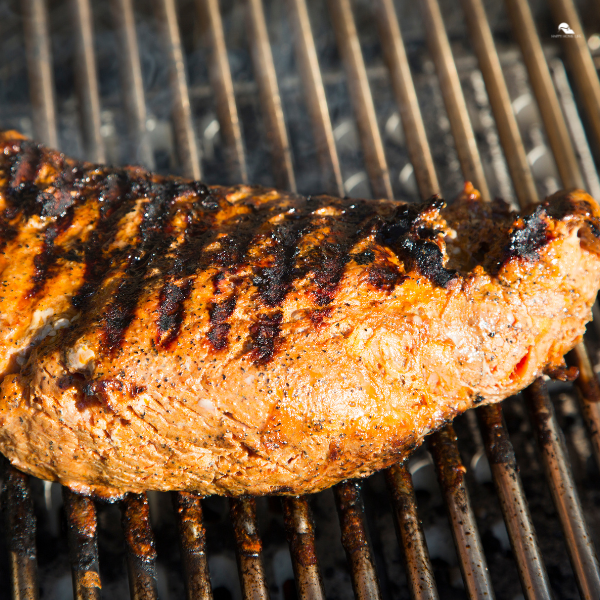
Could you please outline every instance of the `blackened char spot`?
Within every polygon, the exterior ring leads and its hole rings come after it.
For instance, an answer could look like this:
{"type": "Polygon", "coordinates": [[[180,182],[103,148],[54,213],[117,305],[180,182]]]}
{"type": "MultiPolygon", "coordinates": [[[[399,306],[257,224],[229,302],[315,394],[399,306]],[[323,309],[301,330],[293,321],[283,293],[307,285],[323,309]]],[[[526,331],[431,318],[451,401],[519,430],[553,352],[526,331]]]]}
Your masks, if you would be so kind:
{"type": "Polygon", "coordinates": [[[366,265],[370,264],[374,261],[375,257],[374,252],[370,250],[366,250],[366,251],[352,255],[352,257],[358,265],[366,265]]]}
{"type": "Polygon", "coordinates": [[[192,279],[187,279],[180,286],[170,282],[164,285],[160,293],[159,302],[158,339],[158,345],[164,348],[169,348],[179,335],[184,314],[184,302],[189,297],[192,286],[192,279]]]}
{"type": "Polygon", "coordinates": [[[506,263],[513,258],[523,258],[527,260],[537,260],[539,256],[538,250],[547,243],[547,214],[546,210],[543,206],[537,205],[533,213],[518,220],[518,225],[511,230],[509,237],[509,241],[505,249],[502,263],[506,263]]]}
{"type": "Polygon", "coordinates": [[[282,314],[279,312],[271,315],[265,314],[259,314],[257,320],[250,328],[250,333],[252,341],[252,348],[251,355],[254,362],[259,365],[263,365],[269,362],[276,351],[279,340],[279,336],[282,319],[282,314]]]}
{"type": "Polygon", "coordinates": [[[228,336],[231,326],[227,321],[232,315],[236,305],[237,298],[234,294],[219,303],[213,303],[209,308],[209,316],[211,327],[207,335],[214,349],[218,351],[226,349],[228,345],[228,336]]]}
{"type": "Polygon", "coordinates": [[[592,233],[596,238],[600,238],[600,225],[597,221],[599,220],[595,219],[592,221],[591,219],[587,221],[587,225],[589,226],[590,230],[592,233]],[[595,224],[594,221],[596,221],[597,222],[595,224]]]}
{"type": "Polygon", "coordinates": [[[27,218],[34,214],[36,209],[36,199],[40,189],[34,184],[40,166],[42,153],[40,147],[32,142],[25,140],[20,144],[20,151],[11,157],[11,162],[9,183],[6,195],[7,207],[4,212],[4,218],[12,221],[20,212],[27,218]]]}
{"type": "Polygon", "coordinates": [[[400,248],[404,258],[407,258],[418,271],[437,285],[445,288],[449,282],[457,277],[456,271],[452,270],[447,270],[443,265],[443,255],[437,245],[429,241],[407,237],[401,243],[400,248]]]}

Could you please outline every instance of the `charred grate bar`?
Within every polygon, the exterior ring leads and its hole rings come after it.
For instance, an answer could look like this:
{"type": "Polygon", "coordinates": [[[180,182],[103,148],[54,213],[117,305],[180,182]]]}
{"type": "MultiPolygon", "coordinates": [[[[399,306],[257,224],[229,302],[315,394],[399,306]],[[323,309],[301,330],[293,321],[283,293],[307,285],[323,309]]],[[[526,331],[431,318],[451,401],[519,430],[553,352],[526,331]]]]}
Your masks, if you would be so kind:
{"type": "MultiPolygon", "coordinates": [[[[544,381],[539,380],[524,393],[544,469],[582,598],[600,598],[600,568],[573,479],[566,446],[544,381]]],[[[525,598],[549,598],[551,590],[501,406],[488,406],[477,410],[483,441],[525,598]]],[[[367,177],[374,195],[392,198],[394,191],[367,66],[359,38],[355,10],[350,0],[328,0],[326,4],[346,78],[367,177]]],[[[419,195],[424,199],[441,191],[393,0],[377,0],[368,6],[375,20],[419,195]]],[[[430,445],[443,493],[466,591],[470,597],[494,597],[493,589],[454,431],[451,425],[431,436],[430,445]]],[[[481,0],[461,0],[518,203],[524,206],[538,201],[538,193],[515,116],[486,12],[481,0]]],[[[587,187],[527,0],[506,0],[506,9],[519,45],[563,187],[587,187]]],[[[285,118],[286,95],[279,83],[263,0],[243,0],[243,10],[256,84],[271,154],[273,178],[280,187],[295,191],[298,179],[293,162],[293,148],[285,118]]],[[[325,187],[334,194],[348,192],[338,148],[340,132],[334,129],[306,0],[287,0],[285,7],[292,28],[299,73],[325,187]]],[[[438,0],[422,2],[422,18],[463,176],[474,182],[486,200],[492,195],[438,0]]],[[[219,1],[195,0],[195,12],[188,2],[185,8],[198,17],[201,41],[208,53],[207,64],[230,177],[243,183],[251,178],[219,1]]],[[[204,159],[197,133],[197,120],[186,68],[186,49],[179,29],[176,0],[154,0],[153,9],[168,72],[174,134],[182,173],[200,179],[204,159]]],[[[22,14],[35,138],[51,146],[60,147],[47,0],[23,0],[22,14]]],[[[119,66],[132,162],[155,166],[132,0],[109,1],[119,52],[119,66]]],[[[102,107],[94,44],[94,5],[87,0],[68,1],[75,50],[74,75],[85,158],[102,162],[107,154],[102,129],[102,107]]],[[[2,500],[14,598],[39,598],[34,508],[28,478],[10,466],[5,471],[2,500]]],[[[438,594],[409,469],[401,463],[387,471],[386,479],[411,594],[414,598],[438,598],[438,594]]],[[[345,481],[334,489],[342,542],[347,557],[356,598],[384,598],[368,533],[360,484],[345,481]]],[[[63,498],[75,599],[100,598],[102,586],[98,542],[99,521],[94,501],[63,490],[63,498]]],[[[158,598],[157,551],[147,496],[129,495],[120,502],[131,599],[158,598]]],[[[307,497],[282,499],[283,518],[299,598],[325,598],[317,546],[317,530],[307,497]]],[[[202,499],[191,493],[173,493],[173,498],[187,598],[212,598],[202,499]]],[[[254,498],[239,498],[230,501],[230,519],[233,529],[243,598],[269,598],[269,588],[254,498]]],[[[566,56],[591,125],[592,145],[600,147],[600,84],[585,38],[563,41],[566,56]]],[[[587,350],[582,342],[568,358],[581,372],[576,387],[594,458],[600,466],[600,390],[587,350]]],[[[551,0],[554,19],[581,31],[581,22],[572,0],[551,0]]]]}

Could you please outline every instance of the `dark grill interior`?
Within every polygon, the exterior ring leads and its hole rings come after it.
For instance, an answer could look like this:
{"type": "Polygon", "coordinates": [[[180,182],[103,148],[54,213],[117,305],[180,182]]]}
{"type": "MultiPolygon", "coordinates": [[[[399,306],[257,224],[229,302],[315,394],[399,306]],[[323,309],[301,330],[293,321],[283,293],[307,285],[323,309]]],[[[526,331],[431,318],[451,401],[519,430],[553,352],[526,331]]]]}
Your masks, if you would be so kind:
{"type": "MultiPolygon", "coordinates": [[[[531,203],[561,187],[582,187],[600,199],[596,162],[600,157],[600,86],[596,70],[600,55],[600,9],[593,3],[553,0],[549,5],[518,0],[481,4],[481,0],[404,2],[390,0],[176,1],[5,0],[0,6],[0,127],[17,129],[74,157],[113,164],[138,163],[164,173],[178,173],[213,183],[257,182],[310,194],[323,191],[355,197],[391,196],[413,200],[439,192],[452,199],[468,178],[488,197],[501,196],[518,207],[531,203]],[[567,22],[579,38],[553,39],[561,22],[567,22]]],[[[600,394],[596,377],[600,332],[598,320],[568,359],[581,373],[575,384],[539,380],[519,397],[472,411],[435,435],[408,461],[361,483],[347,482],[312,498],[202,499],[189,493],[134,495],[115,505],[102,504],[23,475],[6,464],[3,480],[4,533],[0,550],[0,598],[215,598],[393,598],[577,598],[600,598],[600,571],[594,548],[600,538],[600,394]]]]}

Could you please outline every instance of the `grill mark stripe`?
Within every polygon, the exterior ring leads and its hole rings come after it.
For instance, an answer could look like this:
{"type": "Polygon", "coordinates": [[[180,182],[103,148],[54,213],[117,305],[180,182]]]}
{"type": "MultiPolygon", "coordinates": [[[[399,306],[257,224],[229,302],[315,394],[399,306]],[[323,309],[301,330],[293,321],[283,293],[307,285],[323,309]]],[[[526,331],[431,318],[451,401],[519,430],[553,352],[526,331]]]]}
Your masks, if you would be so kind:
{"type": "Polygon", "coordinates": [[[157,345],[165,349],[169,349],[179,336],[181,327],[184,317],[184,303],[189,297],[192,286],[192,279],[187,279],[179,286],[170,282],[162,288],[159,298],[159,311],[158,334],[157,345]]]}
{"type": "Polygon", "coordinates": [[[227,321],[234,312],[237,301],[237,297],[234,292],[227,298],[218,303],[212,303],[209,307],[209,318],[211,325],[207,337],[214,349],[218,351],[228,348],[228,336],[231,326],[227,321]]]}
{"type": "Polygon", "coordinates": [[[73,210],[70,208],[64,216],[59,218],[56,222],[51,224],[46,228],[41,251],[33,258],[34,266],[34,273],[32,279],[32,287],[25,297],[28,299],[32,298],[39,294],[44,288],[47,281],[53,274],[53,268],[57,260],[58,256],[57,248],[54,241],[71,226],[73,219],[73,210]]]}
{"type": "Polygon", "coordinates": [[[171,216],[171,209],[178,195],[179,190],[174,182],[168,182],[163,184],[150,183],[149,188],[150,199],[144,204],[144,213],[138,231],[140,242],[139,246],[131,251],[126,270],[117,289],[114,300],[110,303],[106,310],[103,321],[103,338],[108,350],[112,354],[122,345],[125,333],[133,319],[148,271],[167,249],[170,241],[165,231],[171,216]]]}
{"type": "Polygon", "coordinates": [[[100,288],[107,276],[112,262],[119,251],[104,255],[101,249],[112,243],[118,232],[116,225],[122,217],[130,211],[135,201],[135,197],[131,192],[131,181],[122,173],[109,172],[99,180],[97,193],[92,195],[94,201],[100,204],[100,215],[95,227],[86,243],[84,254],[84,272],[82,284],[74,295],[71,301],[74,307],[82,311],[87,309],[93,297],[100,288]]]}

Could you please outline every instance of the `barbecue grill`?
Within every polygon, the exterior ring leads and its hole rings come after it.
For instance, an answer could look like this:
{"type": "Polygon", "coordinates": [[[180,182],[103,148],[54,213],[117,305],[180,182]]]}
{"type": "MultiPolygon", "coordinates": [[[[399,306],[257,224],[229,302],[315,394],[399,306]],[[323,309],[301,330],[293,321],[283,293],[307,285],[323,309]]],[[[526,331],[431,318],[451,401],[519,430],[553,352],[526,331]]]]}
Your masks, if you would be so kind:
{"type": "MultiPolygon", "coordinates": [[[[245,0],[241,2],[155,0],[148,5],[127,0],[94,3],[89,0],[7,0],[0,8],[0,126],[17,128],[48,145],[87,160],[134,163],[215,183],[254,182],[307,193],[418,199],[442,192],[447,198],[457,194],[464,179],[472,181],[486,200],[497,194],[522,208],[559,187],[582,187],[600,199],[600,186],[594,160],[600,159],[600,84],[598,77],[600,10],[592,4],[576,7],[573,0],[554,0],[533,10],[526,0],[507,0],[502,7],[480,0],[408,2],[331,0],[245,0]],[[567,23],[575,34],[559,33],[558,24],[567,23]]],[[[428,449],[361,484],[351,480],[315,497],[253,499],[204,499],[189,493],[129,495],[112,507],[30,478],[5,464],[3,499],[5,547],[0,548],[0,598],[36,599],[53,576],[55,597],[69,597],[49,567],[68,549],[75,599],[118,597],[123,573],[111,557],[111,545],[123,544],[131,599],[146,600],[160,597],[265,599],[269,597],[319,599],[327,596],[367,598],[493,598],[495,593],[528,598],[569,597],[600,598],[600,569],[593,542],[600,534],[598,471],[600,464],[600,395],[595,370],[598,333],[593,329],[568,358],[581,374],[574,385],[538,380],[520,396],[501,405],[481,407],[456,421],[460,447],[452,424],[429,437],[428,449]],[[428,546],[436,541],[423,526],[437,491],[419,482],[434,464],[456,553],[454,572],[428,546]],[[486,521],[482,501],[505,520],[496,527],[496,545],[505,539],[505,560],[508,583],[486,558],[492,545],[477,525],[486,521]],[[229,547],[235,547],[240,588],[233,578],[229,547]],[[543,472],[547,487],[530,493],[530,483],[543,472]],[[532,516],[531,499],[547,513],[532,516]],[[538,454],[532,456],[528,436],[536,439],[538,454]],[[387,533],[393,518],[398,542],[387,533]],[[286,538],[290,554],[276,552],[286,538]],[[404,568],[389,558],[399,552],[404,568]],[[348,564],[339,566],[342,547],[348,564]],[[331,519],[334,502],[340,520],[331,519]],[[567,570],[562,584],[555,574],[567,570]]]]}

